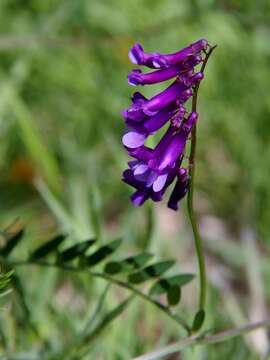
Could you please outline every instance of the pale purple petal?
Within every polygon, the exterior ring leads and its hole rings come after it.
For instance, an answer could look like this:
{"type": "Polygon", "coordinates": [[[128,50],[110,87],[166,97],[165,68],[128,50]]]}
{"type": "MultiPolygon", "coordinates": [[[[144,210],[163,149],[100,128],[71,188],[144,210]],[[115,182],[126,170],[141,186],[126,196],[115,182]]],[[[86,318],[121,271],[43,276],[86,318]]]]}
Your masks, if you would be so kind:
{"type": "Polygon", "coordinates": [[[123,145],[129,148],[136,148],[142,146],[146,138],[145,135],[138,133],[134,131],[132,131],[125,134],[122,139],[123,145]]]}
{"type": "Polygon", "coordinates": [[[162,189],[164,186],[166,182],[168,175],[169,174],[165,174],[158,176],[158,177],[153,184],[153,188],[154,192],[158,192],[158,191],[162,190],[162,189]]]}
{"type": "Polygon", "coordinates": [[[148,167],[146,164],[141,164],[137,167],[136,168],[134,172],[134,176],[138,175],[142,175],[143,174],[150,169],[148,167]]]}
{"type": "Polygon", "coordinates": [[[135,174],[137,175],[134,174],[134,176],[136,180],[143,182],[147,182],[147,180],[151,172],[151,171],[147,166],[147,170],[146,171],[139,174],[135,174]]]}
{"type": "Polygon", "coordinates": [[[129,51],[128,55],[131,62],[135,64],[137,64],[137,60],[134,55],[132,51],[129,51]]]}

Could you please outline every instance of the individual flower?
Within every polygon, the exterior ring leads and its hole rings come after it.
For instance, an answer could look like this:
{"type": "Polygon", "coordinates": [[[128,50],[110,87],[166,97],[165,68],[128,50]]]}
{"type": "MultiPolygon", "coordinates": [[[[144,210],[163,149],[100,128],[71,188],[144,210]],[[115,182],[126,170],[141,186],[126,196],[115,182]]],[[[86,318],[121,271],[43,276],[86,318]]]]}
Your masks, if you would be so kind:
{"type": "Polygon", "coordinates": [[[190,56],[200,54],[200,52],[207,49],[208,45],[208,41],[204,39],[201,39],[196,42],[181,50],[175,53],[170,54],[150,53],[144,52],[144,51],[141,45],[137,43],[133,47],[129,52],[129,57],[132,63],[139,65],[144,65],[151,68],[157,68],[168,67],[176,64],[181,62],[185,60],[190,56]]]}
{"type": "Polygon", "coordinates": [[[128,76],[128,83],[133,86],[140,85],[153,84],[165,81],[175,77],[182,73],[194,69],[192,68],[202,61],[202,57],[199,55],[191,55],[187,60],[175,65],[159,70],[149,73],[144,73],[139,69],[133,69],[128,76]]]}
{"type": "Polygon", "coordinates": [[[188,73],[182,78],[178,78],[168,87],[160,93],[154,96],[150,100],[140,98],[139,101],[135,100],[130,108],[126,110],[125,117],[136,121],[141,121],[144,115],[149,116],[154,115],[177,100],[182,94],[197,82],[202,80],[203,76],[203,73],[192,74],[188,73]]]}
{"type": "Polygon", "coordinates": [[[123,137],[122,141],[125,146],[129,148],[135,148],[140,146],[144,143],[148,136],[153,134],[161,128],[170,120],[175,127],[179,127],[184,117],[186,111],[183,105],[178,104],[174,104],[174,105],[166,108],[155,115],[151,117],[147,117],[145,120],[140,123],[128,120],[125,122],[129,130],[123,137]]]}

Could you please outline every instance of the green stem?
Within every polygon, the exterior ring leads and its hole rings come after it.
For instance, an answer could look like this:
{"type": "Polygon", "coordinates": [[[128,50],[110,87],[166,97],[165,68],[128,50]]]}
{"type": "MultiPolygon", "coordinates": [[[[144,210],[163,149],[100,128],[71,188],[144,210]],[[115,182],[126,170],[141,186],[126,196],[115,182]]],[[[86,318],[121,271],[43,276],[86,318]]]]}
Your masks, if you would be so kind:
{"type": "MultiPolygon", "coordinates": [[[[198,261],[200,280],[199,310],[204,310],[205,306],[206,298],[206,278],[205,261],[203,251],[202,243],[198,228],[193,202],[194,186],[195,168],[196,146],[197,139],[196,132],[196,124],[192,130],[191,139],[191,146],[189,160],[189,165],[190,183],[189,190],[187,198],[187,207],[190,221],[192,228],[194,238],[197,257],[198,261]]],[[[196,83],[198,84],[194,88],[194,92],[192,102],[192,111],[195,112],[197,111],[197,100],[200,83],[196,83]]],[[[207,53],[201,68],[201,72],[204,72],[205,67],[210,56],[212,52],[216,46],[212,46],[207,53]]]]}
{"type": "Polygon", "coordinates": [[[154,360],[164,358],[170,355],[175,354],[180,352],[184,349],[191,346],[198,345],[205,345],[218,343],[229,340],[236,337],[244,335],[252,331],[254,331],[260,328],[270,328],[270,319],[251,323],[235,328],[228,329],[218,333],[211,335],[200,335],[198,334],[187,337],[175,343],[150,353],[134,358],[133,360],[154,360]]]}
{"type": "Polygon", "coordinates": [[[191,148],[190,165],[190,185],[188,194],[187,201],[188,212],[193,233],[195,244],[196,252],[198,260],[199,271],[200,277],[200,289],[199,306],[199,310],[201,309],[203,310],[205,306],[206,296],[206,276],[205,263],[202,245],[202,243],[199,232],[196,218],[193,205],[194,182],[195,166],[194,159],[196,152],[196,125],[192,132],[191,148]]]}

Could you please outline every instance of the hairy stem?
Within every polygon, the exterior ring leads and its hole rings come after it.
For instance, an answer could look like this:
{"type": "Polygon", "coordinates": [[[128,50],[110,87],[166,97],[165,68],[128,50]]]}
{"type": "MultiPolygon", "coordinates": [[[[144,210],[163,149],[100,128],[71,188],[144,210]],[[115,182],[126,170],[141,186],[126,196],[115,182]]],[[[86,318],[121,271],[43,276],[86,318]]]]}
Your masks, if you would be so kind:
{"type": "MultiPolygon", "coordinates": [[[[197,139],[196,132],[197,129],[195,125],[192,131],[191,138],[191,146],[189,160],[189,165],[190,183],[189,190],[187,198],[187,203],[188,213],[190,221],[192,228],[194,238],[197,257],[198,261],[200,281],[199,309],[204,311],[206,299],[206,276],[205,263],[202,245],[202,243],[199,232],[196,217],[194,210],[193,201],[194,186],[195,168],[196,147],[196,143],[197,139]]],[[[198,93],[200,82],[194,87],[194,92],[192,102],[192,111],[195,112],[197,111],[197,103],[198,93]]],[[[210,56],[212,52],[216,46],[212,46],[214,47],[210,47],[209,51],[207,52],[201,68],[201,72],[204,72],[205,67],[210,56]]]]}

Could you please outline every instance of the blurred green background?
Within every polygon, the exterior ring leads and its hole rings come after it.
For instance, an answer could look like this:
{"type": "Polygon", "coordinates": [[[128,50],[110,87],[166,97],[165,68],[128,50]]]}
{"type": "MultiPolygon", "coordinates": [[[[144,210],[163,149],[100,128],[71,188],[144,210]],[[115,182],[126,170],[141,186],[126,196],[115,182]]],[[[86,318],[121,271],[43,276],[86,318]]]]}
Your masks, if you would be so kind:
{"type": "MultiPolygon", "coordinates": [[[[268,263],[270,236],[270,97],[270,2],[266,0],[253,1],[249,0],[182,0],[0,0],[0,222],[2,229],[17,218],[26,226],[27,240],[16,251],[19,258],[56,232],[68,232],[72,243],[95,235],[102,244],[119,236],[123,237],[122,254],[129,254],[146,248],[161,259],[169,256],[177,259],[180,270],[197,271],[192,238],[186,217],[185,200],[178,214],[167,209],[165,204],[147,204],[138,210],[129,204],[130,189],[119,180],[128,157],[120,144],[124,127],[120,112],[129,105],[129,98],[134,89],[127,85],[126,76],[132,67],[126,55],[133,42],[141,42],[147,51],[172,52],[200,38],[206,38],[218,47],[209,62],[199,96],[199,124],[195,203],[206,248],[209,282],[208,311],[208,327],[222,328],[266,317],[270,294],[270,271],[268,263]]],[[[85,277],[44,269],[20,269],[19,273],[31,312],[31,320],[38,327],[41,338],[32,331],[14,293],[10,295],[0,310],[0,354],[14,354],[7,359],[39,359],[38,354],[46,348],[46,359],[55,352],[63,350],[80,330],[89,317],[105,284],[85,277]]],[[[176,326],[155,309],[136,298],[125,313],[98,339],[92,342],[85,359],[127,359],[179,339],[181,333],[176,326]]],[[[233,340],[227,343],[191,349],[168,359],[259,359],[268,349],[267,334],[261,331],[247,338],[233,340]]],[[[190,284],[177,311],[189,319],[196,304],[196,286],[190,284]]],[[[122,296],[118,289],[112,289],[106,301],[106,307],[116,304],[122,296]]],[[[141,89],[148,97],[163,86],[141,89]]]]}

